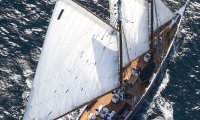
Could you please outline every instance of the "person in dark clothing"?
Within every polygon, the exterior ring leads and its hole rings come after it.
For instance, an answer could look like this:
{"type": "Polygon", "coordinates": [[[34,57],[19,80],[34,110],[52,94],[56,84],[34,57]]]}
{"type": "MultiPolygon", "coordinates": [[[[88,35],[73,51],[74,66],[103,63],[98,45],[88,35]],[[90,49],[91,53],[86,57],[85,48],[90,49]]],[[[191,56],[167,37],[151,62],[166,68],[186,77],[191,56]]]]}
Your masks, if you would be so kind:
{"type": "Polygon", "coordinates": [[[153,62],[151,62],[145,66],[142,70],[140,74],[140,77],[141,81],[151,80],[150,79],[153,74],[153,71],[155,67],[155,63],[153,62]]]}

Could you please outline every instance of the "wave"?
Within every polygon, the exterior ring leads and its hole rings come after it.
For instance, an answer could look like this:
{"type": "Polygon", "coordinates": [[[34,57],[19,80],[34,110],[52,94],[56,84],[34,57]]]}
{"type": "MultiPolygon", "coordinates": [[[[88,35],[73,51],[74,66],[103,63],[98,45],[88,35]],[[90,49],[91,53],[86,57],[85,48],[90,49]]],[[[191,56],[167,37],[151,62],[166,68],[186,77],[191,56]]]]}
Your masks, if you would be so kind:
{"type": "Polygon", "coordinates": [[[148,109],[146,114],[143,115],[144,119],[147,119],[145,120],[152,118],[150,119],[157,120],[173,120],[173,102],[170,101],[163,97],[161,93],[164,91],[168,84],[170,79],[169,71],[168,69],[165,73],[164,78],[155,95],[152,102],[151,101],[150,105],[149,109],[148,109]]]}

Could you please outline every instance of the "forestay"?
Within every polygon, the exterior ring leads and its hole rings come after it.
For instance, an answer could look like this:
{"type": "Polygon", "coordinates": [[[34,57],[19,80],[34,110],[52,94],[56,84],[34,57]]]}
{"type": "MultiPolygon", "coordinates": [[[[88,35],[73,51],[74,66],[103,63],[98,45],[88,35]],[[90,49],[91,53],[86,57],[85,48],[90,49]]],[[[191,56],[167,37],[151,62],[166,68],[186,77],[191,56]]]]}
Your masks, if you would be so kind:
{"type": "Polygon", "coordinates": [[[173,12],[160,0],[154,0],[154,30],[155,30],[160,27],[160,26],[164,24],[170,20],[175,16],[173,12]]]}
{"type": "Polygon", "coordinates": [[[109,91],[118,87],[118,59],[117,34],[115,30],[70,0],[58,0],[56,4],[46,37],[42,52],[37,69],[29,99],[24,117],[24,120],[46,120],[53,119],[66,113],[102,95],[109,91]]]}
{"type": "Polygon", "coordinates": [[[123,37],[123,66],[126,66],[131,61],[135,59],[144,53],[149,50],[149,43],[148,20],[148,2],[144,0],[120,0],[122,1],[121,12],[122,27],[123,37]]]}

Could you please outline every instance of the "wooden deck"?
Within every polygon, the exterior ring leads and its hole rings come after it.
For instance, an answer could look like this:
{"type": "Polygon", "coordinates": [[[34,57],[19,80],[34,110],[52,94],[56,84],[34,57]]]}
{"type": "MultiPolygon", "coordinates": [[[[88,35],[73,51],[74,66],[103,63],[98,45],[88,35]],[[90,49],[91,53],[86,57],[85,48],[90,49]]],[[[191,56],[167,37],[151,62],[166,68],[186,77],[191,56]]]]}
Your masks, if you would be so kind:
{"type": "MultiPolygon", "coordinates": [[[[118,103],[116,104],[111,102],[113,94],[112,93],[108,93],[89,105],[88,106],[81,116],[80,119],[81,120],[89,120],[88,116],[89,116],[90,113],[96,114],[95,109],[96,109],[101,105],[109,109],[110,113],[111,111],[115,111],[117,113],[113,119],[118,119],[122,116],[126,117],[140,99],[141,97],[144,93],[146,88],[148,87],[149,83],[148,81],[144,82],[141,82],[139,77],[132,74],[132,69],[138,67],[140,67],[142,69],[148,64],[142,59],[144,59],[144,55],[142,55],[131,63],[128,67],[124,68],[124,80],[128,80],[128,81],[130,84],[130,86],[126,88],[125,89],[125,94],[126,94],[132,97],[128,98],[126,98],[118,103]],[[126,106],[126,108],[125,109],[122,107],[126,106]]],[[[177,24],[171,29],[168,28],[170,22],[167,22],[160,30],[156,30],[160,32],[154,33],[154,41],[158,41],[157,37],[158,33],[161,39],[162,37],[162,44],[160,44],[160,47],[154,48],[156,47],[152,47],[150,50],[153,55],[153,58],[151,62],[154,62],[155,64],[154,73],[157,71],[163,58],[166,54],[168,50],[174,36],[176,32],[177,28],[177,24]]],[[[97,116],[97,120],[103,120],[98,116],[97,116]]],[[[124,88],[123,85],[118,89],[122,89],[124,88]]]]}

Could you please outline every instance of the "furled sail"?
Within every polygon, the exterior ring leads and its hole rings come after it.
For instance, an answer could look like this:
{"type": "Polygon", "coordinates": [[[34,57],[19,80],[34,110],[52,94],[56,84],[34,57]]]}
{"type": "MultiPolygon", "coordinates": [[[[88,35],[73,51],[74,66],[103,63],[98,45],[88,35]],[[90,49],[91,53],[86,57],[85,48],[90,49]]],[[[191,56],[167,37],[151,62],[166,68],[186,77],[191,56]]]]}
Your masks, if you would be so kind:
{"type": "Polygon", "coordinates": [[[126,66],[131,61],[135,59],[150,49],[149,46],[149,41],[148,22],[148,2],[145,0],[121,0],[121,18],[122,23],[123,47],[123,66],[126,66]]]}
{"type": "Polygon", "coordinates": [[[118,68],[118,56],[117,35],[117,31],[94,16],[71,0],[58,0],[56,4],[46,37],[42,52],[37,69],[29,99],[24,117],[24,120],[46,120],[53,119],[82,105],[118,87],[119,83],[118,68]]]}
{"type": "Polygon", "coordinates": [[[154,30],[155,30],[160,27],[160,26],[164,24],[170,20],[175,16],[173,12],[160,0],[154,0],[154,30]]]}

